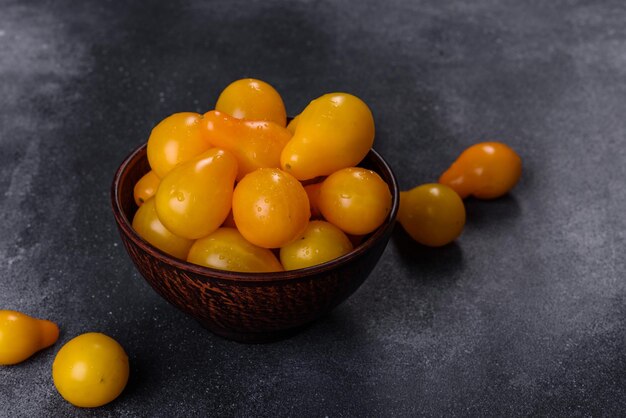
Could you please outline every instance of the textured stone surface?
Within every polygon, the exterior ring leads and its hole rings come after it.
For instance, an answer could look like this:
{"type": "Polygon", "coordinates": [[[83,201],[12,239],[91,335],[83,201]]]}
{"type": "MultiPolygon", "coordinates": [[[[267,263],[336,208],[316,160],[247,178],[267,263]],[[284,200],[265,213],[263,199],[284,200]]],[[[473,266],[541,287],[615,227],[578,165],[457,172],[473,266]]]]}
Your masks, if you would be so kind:
{"type": "Polygon", "coordinates": [[[412,1],[96,2],[0,0],[0,306],[57,321],[63,330],[58,344],[20,365],[0,368],[0,416],[242,416],[531,415],[617,415],[626,408],[626,291],[625,272],[626,190],[626,7],[623,2],[553,1],[412,1]],[[357,293],[327,317],[287,341],[265,345],[240,345],[214,336],[161,299],[136,273],[118,238],[109,205],[109,187],[115,168],[132,149],[145,140],[152,126],[171,112],[209,110],[223,86],[246,75],[272,82],[283,95],[290,114],[297,114],[311,98],[339,89],[359,95],[370,104],[377,121],[376,147],[394,168],[403,188],[435,180],[463,148],[479,140],[496,139],[509,143],[524,157],[523,180],[510,196],[491,202],[467,201],[468,225],[459,242],[436,251],[418,247],[398,229],[375,271],[357,293]],[[96,411],[79,411],[62,400],[53,387],[49,369],[59,345],[86,331],[101,331],[117,339],[129,353],[132,371],[128,388],[118,400],[96,411]]]}

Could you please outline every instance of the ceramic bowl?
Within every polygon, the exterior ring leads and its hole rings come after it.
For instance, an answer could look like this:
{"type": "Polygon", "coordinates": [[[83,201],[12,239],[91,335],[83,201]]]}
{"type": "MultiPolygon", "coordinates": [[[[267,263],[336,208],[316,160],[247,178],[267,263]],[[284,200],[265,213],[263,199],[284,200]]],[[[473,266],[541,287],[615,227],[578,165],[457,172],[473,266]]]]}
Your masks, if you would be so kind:
{"type": "Polygon", "coordinates": [[[392,208],[384,224],[368,236],[351,252],[341,257],[323,264],[299,270],[269,273],[243,273],[218,270],[189,263],[175,258],[161,251],[142,239],[132,228],[131,223],[137,208],[133,196],[133,186],[149,169],[145,145],[141,145],[126,158],[115,173],[111,193],[112,209],[123,244],[136,268],[156,292],[176,307],[190,315],[211,331],[225,338],[242,342],[264,342],[279,339],[289,335],[324,315],[350,296],[364,282],[379,260],[390,238],[399,206],[399,189],[392,170],[376,151],[371,150],[360,166],[376,171],[389,186],[392,196],[392,208]]]}

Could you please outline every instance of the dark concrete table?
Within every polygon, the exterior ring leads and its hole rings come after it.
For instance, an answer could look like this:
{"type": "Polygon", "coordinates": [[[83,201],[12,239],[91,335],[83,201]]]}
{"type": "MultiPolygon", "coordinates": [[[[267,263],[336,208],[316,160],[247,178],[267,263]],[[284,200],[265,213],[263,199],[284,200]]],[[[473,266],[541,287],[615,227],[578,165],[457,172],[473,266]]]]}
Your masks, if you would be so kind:
{"type": "Polygon", "coordinates": [[[422,1],[90,2],[0,0],[0,308],[18,310],[59,322],[63,330],[58,344],[20,365],[0,368],[0,417],[117,416],[323,416],[624,415],[626,406],[626,293],[624,248],[626,219],[626,7],[622,1],[468,1],[428,2],[422,1]],[[523,180],[510,196],[491,202],[467,201],[468,223],[458,243],[436,250],[421,248],[398,229],[376,270],[356,293],[330,315],[289,340],[267,345],[243,345],[217,338],[161,299],[138,275],[121,246],[109,207],[109,186],[115,169],[128,152],[146,139],[153,124],[176,111],[207,111],[230,80],[250,75],[271,82],[282,93],[290,113],[295,115],[315,96],[338,90],[354,93],[370,104],[377,121],[376,147],[393,166],[403,188],[435,180],[463,148],[479,140],[497,139],[512,145],[524,158],[523,180]],[[63,401],[52,386],[51,363],[62,343],[87,330],[103,332],[116,338],[129,353],[133,372],[125,393],[112,404],[93,411],[78,410],[63,401]]]}

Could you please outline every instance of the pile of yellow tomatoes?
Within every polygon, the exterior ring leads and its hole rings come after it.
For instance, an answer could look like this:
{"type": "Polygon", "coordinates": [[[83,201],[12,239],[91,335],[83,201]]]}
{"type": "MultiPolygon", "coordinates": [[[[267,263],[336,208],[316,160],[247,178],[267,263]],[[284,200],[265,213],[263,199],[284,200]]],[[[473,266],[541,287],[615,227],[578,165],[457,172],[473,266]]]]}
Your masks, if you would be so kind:
{"type": "MultiPolygon", "coordinates": [[[[153,129],[146,146],[151,170],[135,184],[134,197],[138,207],[132,223],[137,233],[152,245],[173,256],[200,265],[238,272],[266,272],[299,269],[323,263],[349,253],[360,239],[378,228],[389,216],[392,198],[388,185],[373,171],[358,167],[372,146],[374,139],[374,121],[368,106],[357,97],[344,93],[326,94],[314,100],[288,124],[283,100],[273,87],[261,80],[243,79],[230,84],[220,95],[214,110],[201,115],[196,113],[177,113],[166,118],[153,129]]],[[[438,183],[425,184],[401,193],[398,220],[413,239],[427,246],[442,246],[456,239],[462,232],[465,222],[464,198],[493,199],[506,194],[520,179],[522,167],[520,157],[508,146],[499,142],[483,142],[469,147],[440,177],[438,183]]],[[[115,399],[125,387],[129,373],[128,356],[116,341],[102,333],[86,333],[73,338],[59,350],[51,367],[55,387],[66,400],[79,407],[98,407],[115,399]]],[[[31,317],[16,311],[0,310],[0,365],[13,365],[54,344],[59,336],[59,327],[50,321],[31,317]]]]}
{"type": "MultiPolygon", "coordinates": [[[[168,254],[193,263],[219,269],[246,272],[263,272],[299,269],[326,262],[350,252],[354,243],[380,226],[388,216],[392,203],[389,188],[376,172],[357,167],[373,145],[375,128],[371,110],[358,97],[345,93],[326,94],[314,100],[289,123],[281,95],[270,85],[257,79],[241,79],[232,83],[221,93],[213,110],[204,114],[176,113],[163,120],[153,129],[148,141],[147,152],[151,170],[135,184],[135,202],[140,206],[133,220],[133,227],[141,237],[168,254]]],[[[469,147],[440,177],[438,183],[425,184],[401,193],[399,220],[404,229],[419,243],[430,246],[442,246],[456,239],[462,232],[465,222],[465,208],[462,200],[470,195],[480,199],[493,199],[505,194],[520,180],[522,160],[511,148],[501,142],[484,142],[469,147]]]]}
{"type": "Polygon", "coordinates": [[[389,215],[392,199],[389,187],[377,173],[357,166],[372,148],[375,131],[373,116],[367,105],[356,96],[345,93],[326,94],[314,100],[288,124],[283,99],[271,85],[257,79],[242,79],[232,83],[221,93],[213,110],[202,115],[195,113],[176,113],[164,119],[152,131],[147,144],[147,155],[151,170],[135,185],[135,200],[139,207],[133,219],[133,227],[142,238],[170,255],[199,265],[238,272],[266,272],[299,269],[323,263],[351,252],[355,241],[379,227],[389,215]]]}

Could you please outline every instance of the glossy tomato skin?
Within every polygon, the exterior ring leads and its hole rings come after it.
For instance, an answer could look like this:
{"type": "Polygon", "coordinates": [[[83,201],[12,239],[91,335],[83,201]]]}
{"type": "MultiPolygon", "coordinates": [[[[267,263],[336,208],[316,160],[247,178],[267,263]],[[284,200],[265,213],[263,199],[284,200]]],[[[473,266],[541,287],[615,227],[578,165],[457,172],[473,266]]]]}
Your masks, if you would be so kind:
{"type": "Polygon", "coordinates": [[[470,195],[480,199],[492,199],[502,196],[512,189],[521,177],[522,167],[522,160],[515,151],[505,144],[498,142],[483,142],[472,146],[465,150],[451,166],[441,175],[439,182],[453,188],[462,199],[470,195]]]}
{"type": "Polygon", "coordinates": [[[52,345],[57,341],[59,334],[59,327],[51,321],[34,318],[20,312],[9,310],[0,310],[0,365],[11,365],[19,363],[27,359],[37,352],[52,345]]]}
{"type": "Polygon", "coordinates": [[[202,115],[190,112],[180,112],[172,115],[166,118],[153,128],[147,144],[147,154],[149,163],[151,168],[159,178],[163,179],[168,172],[179,164],[189,160],[209,149],[211,145],[203,138],[204,132],[201,122],[202,120],[202,115]]]}
{"type": "Polygon", "coordinates": [[[177,236],[166,228],[159,219],[156,211],[155,198],[150,198],[137,211],[132,222],[133,229],[145,240],[159,249],[179,259],[185,260],[193,242],[193,240],[177,236]]]}
{"type": "Polygon", "coordinates": [[[235,81],[225,88],[220,95],[215,106],[216,111],[224,112],[236,118],[241,119],[264,121],[270,121],[276,123],[282,127],[286,127],[286,112],[284,103],[280,95],[273,86],[261,80],[250,78],[235,81]]]}
{"type": "Polygon", "coordinates": [[[234,228],[227,228],[221,227],[206,237],[196,241],[189,252],[188,261],[195,264],[218,269],[239,272],[274,272],[283,270],[282,266],[271,250],[253,245],[249,242],[234,228]]]}
{"type": "Polygon", "coordinates": [[[126,385],[129,375],[129,366],[128,357],[123,348],[113,339],[101,333],[87,333],[78,336],[66,343],[57,354],[52,367],[52,373],[55,386],[62,397],[75,406],[88,408],[101,406],[112,401],[120,395],[126,385]]]}
{"type": "Polygon", "coordinates": [[[409,235],[416,241],[426,246],[437,247],[445,245],[456,239],[462,232],[466,218],[465,208],[462,199],[452,188],[441,184],[424,184],[409,191],[401,192],[401,196],[398,220],[409,235]]]}
{"type": "Polygon", "coordinates": [[[348,253],[353,249],[352,244],[346,235],[337,227],[327,222],[318,220],[309,222],[308,226],[301,237],[295,241],[285,246],[280,249],[280,260],[286,271],[304,268],[320,264],[332,260],[348,253]]]}
{"type": "Polygon", "coordinates": [[[205,137],[212,146],[227,150],[236,156],[238,164],[238,171],[237,180],[241,180],[245,175],[259,168],[280,168],[280,156],[283,148],[293,135],[284,127],[270,121],[258,121],[240,120],[220,111],[211,111],[204,114],[203,125],[205,129],[205,137]]]}
{"type": "Polygon", "coordinates": [[[144,203],[149,199],[154,196],[160,182],[159,178],[153,170],[151,170],[143,176],[134,186],[134,199],[137,206],[141,206],[144,203]]]}
{"type": "Polygon", "coordinates": [[[323,217],[319,207],[320,192],[322,183],[321,182],[317,183],[314,183],[303,186],[306,192],[309,199],[311,214],[311,219],[322,219],[323,217]]]}
{"type": "Polygon", "coordinates": [[[349,234],[356,235],[362,235],[370,233],[383,224],[391,209],[392,197],[388,186],[376,172],[358,167],[352,167],[339,170],[326,178],[321,185],[319,197],[319,208],[325,219],[349,234]]]}
{"type": "Polygon", "coordinates": [[[310,208],[307,194],[300,182],[289,174],[279,169],[261,168],[245,176],[237,185],[233,194],[233,216],[238,229],[249,242],[264,248],[278,248],[295,240],[304,232],[310,217],[310,208]]]}
{"type": "Polygon", "coordinates": [[[156,211],[159,219],[168,230],[178,236],[189,239],[195,239],[204,237],[217,229],[225,220],[231,208],[231,204],[234,184],[237,173],[237,162],[235,158],[230,152],[217,148],[213,148],[191,160],[176,167],[161,181],[155,197],[156,211]]]}
{"type": "Polygon", "coordinates": [[[368,106],[358,97],[345,93],[331,93],[322,96],[312,101],[297,118],[294,134],[281,153],[281,168],[301,180],[308,180],[316,177],[329,175],[340,169],[355,166],[364,158],[373,144],[375,131],[373,116],[368,106]]]}

